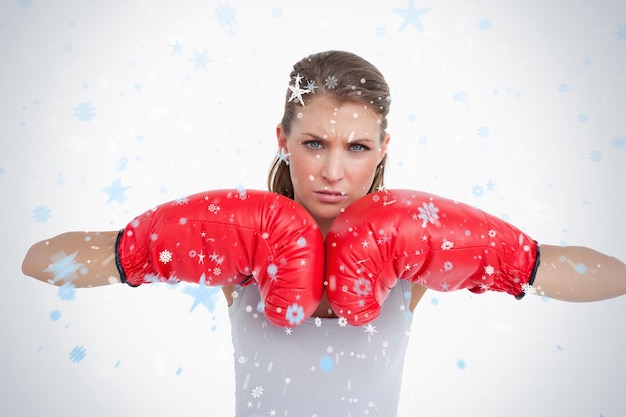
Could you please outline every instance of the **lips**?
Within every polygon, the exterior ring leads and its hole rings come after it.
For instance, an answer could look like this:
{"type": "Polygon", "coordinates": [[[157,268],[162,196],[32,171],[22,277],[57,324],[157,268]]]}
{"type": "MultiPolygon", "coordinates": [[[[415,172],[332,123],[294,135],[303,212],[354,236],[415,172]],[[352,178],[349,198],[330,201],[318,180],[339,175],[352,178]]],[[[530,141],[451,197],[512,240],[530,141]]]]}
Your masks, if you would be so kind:
{"type": "Polygon", "coordinates": [[[341,192],[335,191],[329,191],[323,190],[325,191],[315,191],[314,194],[316,198],[320,201],[324,203],[336,204],[342,202],[347,198],[347,194],[341,192]]]}

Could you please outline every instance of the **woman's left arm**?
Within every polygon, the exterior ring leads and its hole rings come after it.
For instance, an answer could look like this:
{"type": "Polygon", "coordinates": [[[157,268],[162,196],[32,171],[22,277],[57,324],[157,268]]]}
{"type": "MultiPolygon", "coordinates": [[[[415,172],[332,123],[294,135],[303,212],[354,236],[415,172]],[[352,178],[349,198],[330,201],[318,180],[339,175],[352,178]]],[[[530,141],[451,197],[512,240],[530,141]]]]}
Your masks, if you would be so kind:
{"type": "Polygon", "coordinates": [[[595,301],[612,298],[626,294],[626,265],[616,258],[604,254],[589,248],[577,246],[555,246],[541,244],[540,249],[540,263],[533,286],[537,294],[564,301],[577,302],[595,301]]]}

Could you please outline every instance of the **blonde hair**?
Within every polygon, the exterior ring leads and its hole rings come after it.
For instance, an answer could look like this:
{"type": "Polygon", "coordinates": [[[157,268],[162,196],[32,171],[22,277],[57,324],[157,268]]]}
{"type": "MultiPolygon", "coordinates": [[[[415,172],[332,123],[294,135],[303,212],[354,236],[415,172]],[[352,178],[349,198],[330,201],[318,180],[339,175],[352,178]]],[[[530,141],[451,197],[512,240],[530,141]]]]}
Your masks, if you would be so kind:
{"type": "MultiPolygon", "coordinates": [[[[310,99],[320,94],[325,95],[340,103],[351,102],[364,103],[372,108],[380,116],[381,136],[382,143],[386,135],[387,117],[390,107],[389,88],[381,72],[369,62],[353,53],[341,51],[327,51],[305,57],[294,65],[290,75],[292,82],[296,76],[300,76],[307,86],[315,85],[315,93],[307,95],[305,99],[310,99]]],[[[269,190],[293,199],[295,194],[288,166],[277,156],[272,163],[268,178],[268,186],[269,190]]],[[[288,90],[286,95],[284,112],[281,122],[284,132],[289,135],[294,120],[301,106],[298,102],[289,100],[292,92],[288,90]]],[[[377,167],[373,182],[368,193],[384,187],[384,169],[388,160],[386,154],[377,167]]]]}

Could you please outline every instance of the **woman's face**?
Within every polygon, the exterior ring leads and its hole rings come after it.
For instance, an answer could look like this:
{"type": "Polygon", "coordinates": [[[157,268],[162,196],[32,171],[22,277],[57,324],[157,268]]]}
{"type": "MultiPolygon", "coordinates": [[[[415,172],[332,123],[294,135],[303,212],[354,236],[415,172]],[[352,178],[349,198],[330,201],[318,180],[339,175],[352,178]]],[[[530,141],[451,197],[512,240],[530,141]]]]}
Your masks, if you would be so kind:
{"type": "Polygon", "coordinates": [[[319,95],[305,105],[293,122],[291,131],[288,136],[280,124],[277,128],[278,144],[288,156],[290,173],[293,184],[295,201],[304,206],[314,216],[324,235],[333,221],[343,209],[367,193],[373,182],[377,166],[385,155],[389,139],[388,134],[381,142],[380,116],[365,104],[354,102],[339,104],[327,96],[319,95]]]}

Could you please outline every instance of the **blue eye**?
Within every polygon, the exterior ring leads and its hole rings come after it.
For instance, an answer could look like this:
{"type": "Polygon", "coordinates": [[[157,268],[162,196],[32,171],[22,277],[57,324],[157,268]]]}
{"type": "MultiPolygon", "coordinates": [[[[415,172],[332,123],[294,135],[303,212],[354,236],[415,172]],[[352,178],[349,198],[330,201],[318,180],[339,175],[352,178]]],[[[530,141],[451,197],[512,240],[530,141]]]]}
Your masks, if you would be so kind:
{"type": "Polygon", "coordinates": [[[318,141],[310,140],[312,141],[307,141],[303,143],[305,146],[311,149],[317,150],[322,148],[322,144],[318,141]]]}
{"type": "Polygon", "coordinates": [[[369,150],[370,148],[364,145],[360,144],[351,144],[350,147],[351,150],[361,152],[369,150]]]}

